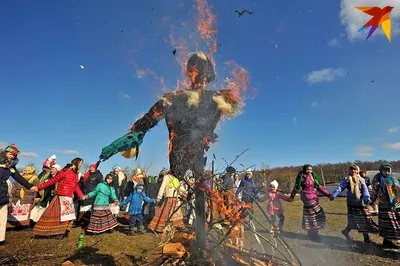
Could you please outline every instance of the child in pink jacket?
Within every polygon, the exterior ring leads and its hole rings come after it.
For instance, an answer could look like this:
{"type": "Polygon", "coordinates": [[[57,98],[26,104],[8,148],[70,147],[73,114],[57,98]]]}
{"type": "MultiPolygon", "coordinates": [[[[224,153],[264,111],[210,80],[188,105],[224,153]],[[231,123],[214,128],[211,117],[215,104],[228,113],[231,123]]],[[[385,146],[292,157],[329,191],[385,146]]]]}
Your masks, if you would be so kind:
{"type": "Polygon", "coordinates": [[[267,201],[267,211],[271,218],[271,225],[270,234],[278,234],[283,231],[284,219],[284,211],[281,199],[291,203],[290,197],[284,194],[280,191],[278,191],[278,182],[274,179],[270,184],[269,190],[268,194],[260,198],[261,202],[267,201]],[[277,227],[276,222],[277,218],[279,218],[279,224],[277,227]]]}

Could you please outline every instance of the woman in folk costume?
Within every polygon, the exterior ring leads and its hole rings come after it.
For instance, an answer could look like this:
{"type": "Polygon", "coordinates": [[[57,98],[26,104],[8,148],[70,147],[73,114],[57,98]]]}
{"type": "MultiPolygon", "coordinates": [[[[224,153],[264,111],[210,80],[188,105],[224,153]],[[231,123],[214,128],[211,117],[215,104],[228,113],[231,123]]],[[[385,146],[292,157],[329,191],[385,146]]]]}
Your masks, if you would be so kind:
{"type": "Polygon", "coordinates": [[[354,229],[363,234],[365,243],[372,243],[368,233],[378,233],[378,227],[372,219],[371,213],[368,211],[367,205],[370,201],[370,194],[364,179],[359,174],[360,169],[356,164],[352,164],[349,169],[349,176],[343,178],[339,185],[332,194],[332,198],[336,198],[343,190],[347,189],[347,202],[348,216],[347,214],[348,222],[346,228],[341,232],[346,238],[349,244],[352,245],[352,240],[349,235],[350,231],[354,229]]]}
{"type": "Polygon", "coordinates": [[[7,222],[8,210],[9,200],[8,185],[7,180],[11,177],[18,183],[22,185],[26,188],[30,189],[33,186],[26,179],[22,177],[16,168],[18,161],[17,155],[19,154],[19,150],[15,144],[11,144],[4,149],[5,150],[0,151],[0,245],[4,245],[5,243],[6,226],[7,222]]]}
{"type": "Polygon", "coordinates": [[[270,184],[270,188],[268,193],[264,196],[259,199],[261,202],[268,201],[267,206],[267,211],[271,218],[271,225],[270,234],[279,234],[283,232],[284,220],[285,219],[284,215],[284,211],[281,199],[290,202],[292,201],[289,196],[286,195],[277,189],[279,184],[275,179],[270,184]],[[279,225],[276,225],[277,217],[279,220],[279,225]]]}
{"type": "Polygon", "coordinates": [[[158,193],[156,201],[158,204],[164,196],[165,198],[161,206],[156,209],[155,215],[148,227],[156,232],[162,233],[167,225],[170,224],[173,226],[183,228],[184,226],[183,220],[183,216],[181,210],[179,209],[180,203],[178,196],[186,191],[184,187],[177,178],[170,173],[164,175],[162,184],[158,193]]]}
{"type": "MultiPolygon", "coordinates": [[[[39,202],[39,193],[33,192],[19,184],[15,183],[12,188],[11,194],[12,200],[10,206],[8,218],[8,222],[7,227],[15,227],[26,226],[30,225],[30,213],[34,203],[39,202]]],[[[28,182],[34,186],[39,183],[38,177],[35,173],[35,168],[32,166],[28,166],[23,170],[22,175],[28,182]]]]}
{"type": "Polygon", "coordinates": [[[87,230],[88,232],[97,233],[102,233],[109,230],[115,228],[118,224],[116,217],[112,213],[110,209],[110,199],[114,201],[114,204],[118,204],[118,200],[116,196],[115,190],[112,184],[113,178],[111,174],[105,176],[105,181],[98,184],[95,189],[87,194],[86,198],[95,198],[89,224],[87,230]]]}
{"type": "MultiPolygon", "coordinates": [[[[34,208],[31,211],[30,219],[35,223],[39,220],[41,216],[44,212],[55,195],[55,185],[53,185],[39,192],[41,198],[34,208]]],[[[60,170],[61,170],[61,166],[57,164],[53,164],[55,165],[51,166],[50,171],[48,174],[42,176],[42,179],[39,179],[39,183],[44,182],[46,182],[55,177],[60,170]]]]}
{"type": "Polygon", "coordinates": [[[139,168],[135,168],[133,174],[127,182],[126,185],[126,187],[123,195],[125,200],[134,190],[135,186],[139,183],[143,184],[144,182],[143,180],[145,176],[144,177],[143,171],[139,168]]]}
{"type": "Polygon", "coordinates": [[[113,171],[109,174],[112,174],[113,178],[113,185],[115,189],[116,195],[119,201],[120,201],[123,199],[125,190],[126,189],[127,179],[125,175],[122,171],[121,167],[117,165],[114,165],[113,167],[113,171]]]}
{"type": "MultiPolygon", "coordinates": [[[[96,164],[92,164],[91,166],[90,164],[88,171],[84,174],[83,178],[80,183],[80,188],[81,186],[82,191],[85,195],[94,190],[98,184],[102,183],[104,180],[102,173],[97,169],[97,165],[96,164]]],[[[83,200],[80,206],[79,220],[83,220],[82,222],[87,225],[90,219],[90,217],[92,206],[95,200],[95,199],[91,197],[92,198],[87,198],[83,200]]]]}
{"type": "Polygon", "coordinates": [[[396,241],[400,240],[400,182],[392,174],[392,166],[389,164],[382,164],[380,167],[380,172],[373,178],[372,185],[371,205],[373,205],[377,199],[379,200],[378,215],[379,234],[384,238],[383,242],[383,246],[390,248],[400,248],[391,241],[396,241]]]}
{"type": "Polygon", "coordinates": [[[324,228],[326,222],[326,218],[325,213],[323,209],[319,203],[319,196],[317,192],[318,191],[325,195],[329,197],[330,200],[334,200],[333,199],[328,190],[320,184],[320,180],[318,176],[314,173],[311,165],[307,164],[303,166],[303,170],[299,172],[296,178],[295,186],[290,196],[291,200],[293,200],[298,191],[301,189],[301,199],[303,202],[303,214],[302,225],[303,229],[307,230],[308,235],[311,240],[319,242],[320,241],[320,237],[317,230],[324,228]]]}
{"type": "Polygon", "coordinates": [[[43,190],[56,184],[57,183],[56,195],[53,199],[50,204],[34,227],[33,230],[34,235],[47,236],[63,235],[67,236],[72,226],[73,221],[76,219],[76,214],[73,199],[74,192],[82,201],[85,197],[78,185],[78,176],[79,170],[83,164],[83,159],[79,158],[75,158],[68,164],[54,177],[48,181],[41,183],[37,186],[31,188],[32,191],[36,191],[43,190]]]}
{"type": "Polygon", "coordinates": [[[46,159],[43,163],[43,165],[42,170],[45,171],[49,172],[51,167],[56,164],[56,159],[57,159],[56,155],[53,154],[53,155],[46,159]]]}

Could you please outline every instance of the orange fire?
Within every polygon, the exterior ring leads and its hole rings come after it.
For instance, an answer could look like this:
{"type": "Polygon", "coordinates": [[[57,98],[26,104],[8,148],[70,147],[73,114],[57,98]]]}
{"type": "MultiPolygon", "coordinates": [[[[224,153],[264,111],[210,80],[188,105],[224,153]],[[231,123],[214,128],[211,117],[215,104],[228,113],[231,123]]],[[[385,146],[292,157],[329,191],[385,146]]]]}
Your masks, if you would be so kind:
{"type": "Polygon", "coordinates": [[[230,90],[229,97],[231,101],[236,102],[243,102],[243,98],[242,98],[248,87],[249,79],[248,73],[246,69],[238,65],[233,61],[231,61],[226,63],[227,66],[230,70],[232,77],[230,78],[226,78],[225,81],[226,85],[226,89],[230,90]]]}
{"type": "Polygon", "coordinates": [[[167,157],[169,156],[172,151],[173,145],[173,141],[175,138],[176,137],[176,133],[173,129],[173,122],[169,122],[168,124],[169,132],[170,130],[169,137],[169,147],[167,157]]]}
{"type": "Polygon", "coordinates": [[[201,37],[207,41],[212,42],[208,45],[210,50],[208,55],[213,63],[212,56],[217,50],[217,41],[216,37],[218,32],[215,26],[216,21],[216,17],[209,6],[206,0],[196,0],[197,10],[199,13],[197,25],[197,29],[199,32],[201,37]]]}

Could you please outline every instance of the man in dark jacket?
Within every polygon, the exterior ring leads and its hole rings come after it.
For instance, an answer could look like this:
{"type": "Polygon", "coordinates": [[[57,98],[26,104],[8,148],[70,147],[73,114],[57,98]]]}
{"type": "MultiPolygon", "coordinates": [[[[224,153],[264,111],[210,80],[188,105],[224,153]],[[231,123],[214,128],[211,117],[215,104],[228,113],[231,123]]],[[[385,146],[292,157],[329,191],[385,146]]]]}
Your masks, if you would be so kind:
{"type": "Polygon", "coordinates": [[[226,167],[226,172],[221,178],[221,189],[224,200],[225,205],[228,209],[229,210],[233,205],[235,200],[234,183],[234,176],[236,172],[236,169],[231,166],[226,167]]]}
{"type": "MultiPolygon", "coordinates": [[[[90,192],[94,190],[98,184],[104,181],[104,178],[101,172],[97,168],[97,164],[93,164],[89,166],[89,170],[86,172],[81,181],[81,185],[80,186],[82,190],[82,192],[86,195],[90,192]]],[[[93,203],[94,203],[95,197],[90,198],[86,199],[81,203],[80,208],[80,212],[79,216],[83,224],[88,224],[90,220],[91,211],[93,203]]]]}
{"type": "Polygon", "coordinates": [[[251,169],[247,169],[249,170],[246,170],[245,176],[241,182],[236,192],[236,195],[239,195],[240,192],[242,192],[242,200],[245,204],[250,205],[246,213],[246,216],[250,216],[250,220],[253,216],[249,214],[249,212],[253,213],[252,206],[253,203],[258,193],[258,190],[253,180],[252,179],[252,173],[251,169]]]}
{"type": "Polygon", "coordinates": [[[19,151],[15,144],[11,144],[4,149],[5,150],[0,151],[0,245],[4,245],[5,241],[6,228],[7,220],[9,199],[8,190],[8,185],[7,180],[11,177],[17,182],[26,188],[30,190],[33,185],[29,183],[26,179],[22,177],[16,168],[18,161],[17,156],[19,153],[19,151]]]}

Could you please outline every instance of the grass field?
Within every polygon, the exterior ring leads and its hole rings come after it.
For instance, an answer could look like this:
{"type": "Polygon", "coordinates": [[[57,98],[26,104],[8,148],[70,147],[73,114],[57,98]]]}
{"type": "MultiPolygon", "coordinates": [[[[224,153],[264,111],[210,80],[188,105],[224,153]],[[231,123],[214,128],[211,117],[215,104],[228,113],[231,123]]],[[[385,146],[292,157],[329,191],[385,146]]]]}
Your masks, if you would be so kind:
{"type": "MultiPolygon", "coordinates": [[[[61,240],[49,239],[31,239],[32,234],[30,230],[14,231],[8,231],[6,237],[7,244],[0,247],[0,265],[37,265],[43,266],[58,265],[67,260],[73,261],[77,265],[99,264],[104,265],[142,265],[146,260],[142,258],[143,254],[153,249],[158,242],[158,237],[151,233],[135,236],[125,236],[122,226],[112,233],[107,233],[97,236],[85,236],[85,247],[79,251],[75,250],[79,234],[84,231],[80,228],[75,228],[67,238],[61,240]]],[[[352,231],[351,235],[357,242],[359,247],[351,249],[347,246],[345,241],[340,232],[346,224],[346,205],[345,198],[339,198],[332,202],[323,197],[321,203],[327,214],[327,227],[320,232],[322,239],[322,243],[315,243],[308,240],[306,232],[301,229],[302,203],[299,199],[291,203],[285,203],[285,222],[286,234],[285,239],[300,259],[303,265],[399,265],[400,257],[400,250],[383,250],[380,245],[383,240],[378,236],[372,236],[373,240],[379,244],[362,244],[362,235],[352,231]]],[[[246,231],[246,247],[260,249],[251,232],[246,231]]],[[[258,219],[269,226],[257,209],[255,213],[258,219]]],[[[149,258],[154,257],[160,249],[150,252],[149,258]]],[[[265,244],[265,251],[271,254],[271,247],[265,244]]],[[[269,237],[266,231],[258,227],[259,232],[269,237]]]]}

